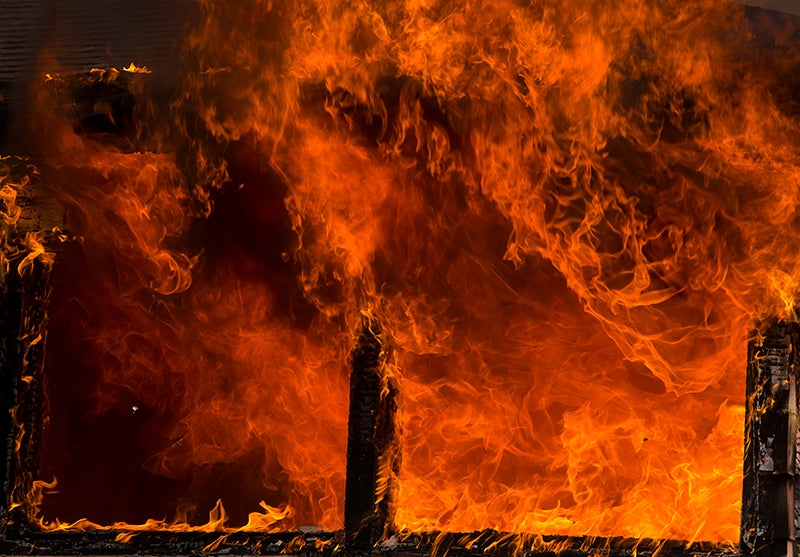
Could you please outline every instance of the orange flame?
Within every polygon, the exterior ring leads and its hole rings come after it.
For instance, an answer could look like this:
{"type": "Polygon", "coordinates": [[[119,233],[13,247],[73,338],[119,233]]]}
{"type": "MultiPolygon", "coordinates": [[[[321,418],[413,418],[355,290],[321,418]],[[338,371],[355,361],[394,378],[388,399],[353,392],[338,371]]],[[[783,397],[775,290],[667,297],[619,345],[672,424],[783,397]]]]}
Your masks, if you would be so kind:
{"type": "Polygon", "coordinates": [[[73,230],[84,237],[85,271],[93,278],[58,310],[78,321],[88,367],[99,371],[95,412],[102,414],[135,401],[156,416],[143,447],[147,474],[191,482],[225,466],[250,468],[247,483],[265,509],[244,528],[341,525],[347,397],[346,356],[362,312],[379,318],[393,347],[400,394],[402,463],[396,515],[401,529],[463,531],[488,528],[519,532],[733,541],[738,533],[746,335],[761,318],[794,314],[800,274],[800,175],[797,113],[787,76],[800,67],[796,49],[757,50],[741,7],[726,0],[593,2],[341,1],[248,2],[202,1],[200,23],[186,39],[186,65],[166,129],[149,130],[160,142],[157,152],[116,152],[62,131],[49,134],[48,159],[57,170],[58,195],[72,206],[73,230]],[[224,200],[241,212],[226,217],[224,200]]]}

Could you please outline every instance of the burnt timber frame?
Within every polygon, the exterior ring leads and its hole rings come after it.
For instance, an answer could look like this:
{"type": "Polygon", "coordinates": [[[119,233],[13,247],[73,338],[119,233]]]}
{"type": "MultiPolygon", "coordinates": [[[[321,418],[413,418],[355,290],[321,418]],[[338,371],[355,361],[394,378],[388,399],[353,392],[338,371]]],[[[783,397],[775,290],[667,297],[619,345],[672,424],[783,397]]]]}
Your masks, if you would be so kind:
{"type": "MultiPolygon", "coordinates": [[[[32,521],[35,510],[11,501],[23,501],[21,495],[31,487],[38,466],[37,447],[44,416],[44,366],[50,265],[36,260],[20,273],[24,251],[15,253],[0,285],[0,402],[3,406],[0,427],[5,453],[0,465],[4,492],[0,501],[0,555],[191,555],[217,553],[228,555],[384,555],[388,557],[417,557],[448,554],[465,557],[485,555],[532,556],[566,555],[570,557],[656,555],[670,556],[701,555],[720,557],[740,555],[735,547],[705,542],[689,543],[677,540],[648,540],[553,536],[486,531],[466,533],[436,532],[413,534],[397,532],[393,519],[393,496],[400,464],[395,417],[397,388],[387,371],[391,353],[382,336],[380,323],[368,316],[356,333],[351,358],[351,380],[344,531],[314,532],[287,531],[282,533],[131,531],[41,531],[32,521]]],[[[63,224],[63,209],[39,194],[40,180],[34,175],[25,191],[19,190],[17,201],[23,213],[10,236],[19,239],[25,231],[41,232],[49,250],[66,257],[71,245],[60,241],[65,235],[49,231],[63,224]]],[[[25,172],[26,159],[14,157],[17,165],[25,172]]]]}
{"type": "Polygon", "coordinates": [[[648,540],[508,534],[491,530],[468,533],[433,532],[409,535],[395,532],[392,517],[392,482],[398,470],[394,419],[397,389],[385,370],[389,352],[381,336],[381,327],[374,319],[365,318],[351,355],[351,389],[344,531],[331,532],[231,533],[222,532],[114,531],[68,531],[42,532],[28,521],[30,509],[11,507],[16,475],[23,474],[23,486],[35,476],[37,433],[23,425],[41,423],[44,342],[33,341],[46,333],[49,267],[38,263],[29,274],[19,275],[12,266],[0,300],[0,316],[4,325],[0,346],[3,411],[9,418],[1,424],[7,457],[1,467],[4,489],[0,509],[0,555],[198,555],[203,554],[331,556],[378,555],[389,557],[421,557],[429,555],[468,557],[488,555],[523,557],[561,555],[572,557],[602,555],[631,557],[638,555],[732,557],[739,554],[735,548],[706,542],[687,543],[677,540],[648,540]],[[18,417],[21,411],[26,413],[25,423],[18,417]],[[18,419],[10,419],[14,407],[18,419]]]}
{"type": "MultiPolygon", "coordinates": [[[[378,485],[379,471],[396,448],[390,442],[396,437],[392,420],[396,387],[390,386],[390,396],[375,391],[375,385],[387,385],[383,367],[387,348],[381,345],[379,325],[368,320],[355,337],[352,359],[351,398],[344,530],[333,532],[230,533],[78,531],[42,532],[30,524],[22,508],[10,509],[12,489],[19,474],[35,474],[37,421],[41,419],[41,367],[45,341],[30,342],[46,332],[48,269],[39,263],[23,276],[10,271],[0,282],[0,429],[5,451],[0,463],[3,491],[0,500],[0,555],[194,555],[215,553],[229,555],[384,555],[391,557],[510,555],[519,556],[661,555],[667,557],[683,555],[730,556],[738,555],[777,556],[797,555],[797,492],[795,488],[797,445],[792,442],[797,433],[796,403],[798,324],[773,323],[754,336],[748,347],[747,402],[741,545],[737,547],[701,542],[548,536],[504,533],[493,531],[464,533],[434,532],[411,535],[395,532],[391,514],[391,486],[378,485]]],[[[123,87],[116,89],[88,84],[77,89],[62,103],[78,131],[89,133],[125,134],[134,96],[123,87]],[[110,121],[92,110],[94,98],[105,97],[118,117],[110,121]]],[[[0,144],[10,139],[9,117],[13,107],[0,94],[0,144]]],[[[330,93],[323,87],[312,87],[307,93],[319,101],[328,101],[330,93]]],[[[53,225],[28,219],[29,230],[44,230],[53,225]]],[[[773,48],[768,30],[753,34],[768,42],[758,48],[773,48]]],[[[757,8],[747,8],[755,17],[765,13],[757,8]]],[[[395,472],[399,459],[389,463],[395,472]]],[[[37,212],[31,203],[24,210],[37,212]]]]}

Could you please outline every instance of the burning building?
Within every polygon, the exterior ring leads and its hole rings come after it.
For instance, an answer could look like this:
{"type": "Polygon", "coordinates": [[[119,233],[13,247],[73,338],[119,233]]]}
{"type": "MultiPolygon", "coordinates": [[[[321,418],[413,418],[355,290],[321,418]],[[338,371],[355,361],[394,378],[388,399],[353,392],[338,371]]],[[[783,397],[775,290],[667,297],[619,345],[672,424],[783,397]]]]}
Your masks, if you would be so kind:
{"type": "Polygon", "coordinates": [[[408,542],[437,552],[445,538],[465,549],[612,551],[611,539],[663,541],[645,546],[654,552],[670,539],[689,552],[734,552],[742,521],[742,466],[747,448],[757,450],[745,492],[786,495],[745,511],[757,539],[766,519],[776,540],[792,540],[792,517],[795,419],[793,326],[771,323],[795,318],[800,276],[798,19],[721,0],[362,2],[202,0],[177,30],[180,64],[72,69],[59,61],[59,44],[45,43],[25,102],[14,107],[0,173],[4,243],[5,388],[9,457],[6,466],[5,539],[12,547],[54,552],[52,540],[99,539],[121,553],[141,539],[176,540],[177,534],[197,534],[208,552],[235,543],[248,552],[338,551],[352,541],[390,551],[408,542]],[[745,440],[747,364],[751,370],[749,423],[778,412],[788,425],[757,426],[745,440]],[[777,485],[752,480],[768,470],[777,485]]]}

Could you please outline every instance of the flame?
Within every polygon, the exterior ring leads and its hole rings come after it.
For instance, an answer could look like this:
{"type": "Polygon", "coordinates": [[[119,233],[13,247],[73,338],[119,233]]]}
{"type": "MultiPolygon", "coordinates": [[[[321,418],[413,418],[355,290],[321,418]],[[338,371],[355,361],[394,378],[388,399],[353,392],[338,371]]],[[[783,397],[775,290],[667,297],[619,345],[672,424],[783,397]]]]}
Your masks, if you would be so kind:
{"type": "MultiPolygon", "coordinates": [[[[138,532],[154,530],[161,530],[173,532],[266,532],[275,530],[274,525],[291,515],[291,509],[271,507],[262,501],[259,504],[263,512],[251,512],[246,526],[241,527],[230,527],[225,525],[228,518],[221,500],[218,500],[208,514],[208,521],[204,524],[196,526],[189,525],[189,517],[179,514],[173,521],[150,519],[141,524],[132,524],[122,521],[107,525],[98,524],[86,519],[80,519],[69,524],[56,519],[52,522],[44,520],[36,513],[38,506],[47,493],[56,493],[57,480],[49,481],[35,480],[28,495],[31,500],[24,502],[12,502],[9,511],[27,505],[27,509],[34,512],[28,516],[32,523],[37,524],[45,531],[94,530],[124,530],[114,540],[123,543],[129,543],[138,532]]],[[[218,546],[224,539],[224,535],[215,542],[218,546]]]]}
{"type": "MultiPolygon", "coordinates": [[[[733,541],[738,534],[747,331],[763,319],[794,314],[800,277],[800,180],[798,122],[790,84],[780,79],[799,68],[796,49],[757,50],[742,6],[724,0],[469,2],[458,0],[245,2],[200,1],[201,18],[185,40],[185,66],[164,127],[149,120],[141,151],[120,152],[49,121],[44,150],[59,197],[71,207],[71,230],[83,237],[85,286],[67,278],[73,296],[55,309],[74,321],[73,339],[85,345],[80,360],[98,375],[92,411],[100,417],[135,401],[153,416],[143,447],[147,474],[206,486],[201,476],[230,467],[250,472],[246,482],[264,511],[248,517],[245,529],[341,526],[347,398],[347,353],[364,312],[379,319],[393,348],[392,374],[399,382],[402,463],[396,500],[398,526],[405,531],[495,529],[514,532],[733,541]]],[[[142,528],[192,528],[193,509],[142,528]]],[[[206,527],[224,530],[221,502],[206,527]]]]}
{"type": "Polygon", "coordinates": [[[123,68],[122,71],[133,73],[149,74],[153,71],[145,66],[136,66],[134,62],[131,62],[128,66],[123,68]]]}
{"type": "Polygon", "coordinates": [[[59,229],[30,231],[26,222],[19,226],[24,211],[18,202],[18,197],[29,197],[22,202],[26,204],[31,202],[29,198],[38,186],[34,182],[40,175],[39,170],[26,159],[17,157],[0,157],[0,237],[3,243],[0,252],[0,266],[4,275],[8,273],[12,262],[16,262],[16,271],[23,276],[30,271],[35,261],[39,261],[43,264],[49,266],[54,262],[54,253],[46,249],[44,245],[48,239],[61,236],[59,229]]]}

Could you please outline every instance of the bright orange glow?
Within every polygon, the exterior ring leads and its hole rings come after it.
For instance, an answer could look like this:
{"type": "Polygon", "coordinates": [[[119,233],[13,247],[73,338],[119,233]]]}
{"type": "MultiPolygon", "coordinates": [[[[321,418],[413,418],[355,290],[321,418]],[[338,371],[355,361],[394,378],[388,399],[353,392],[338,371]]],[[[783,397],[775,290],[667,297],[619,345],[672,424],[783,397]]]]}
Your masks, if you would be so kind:
{"type": "MultiPolygon", "coordinates": [[[[163,423],[145,442],[147,473],[170,479],[257,461],[247,483],[262,509],[245,528],[283,529],[312,524],[336,530],[342,524],[349,351],[363,313],[378,318],[391,345],[399,387],[402,462],[396,520],[405,531],[494,529],[516,532],[733,541],[738,538],[747,332],[763,318],[794,314],[800,282],[800,181],[798,112],[788,77],[800,67],[797,51],[784,44],[763,52],[753,42],[742,6],[725,0],[531,1],[272,1],[204,0],[199,24],[186,38],[186,62],[167,118],[147,118],[154,106],[143,108],[141,147],[123,153],[52,123],[43,150],[59,195],[68,205],[92,276],[79,298],[88,357],[103,369],[94,411],[141,403],[163,423]],[[226,192],[241,191],[254,225],[237,230],[237,216],[220,217],[226,192]]],[[[195,518],[178,509],[174,520],[149,522],[146,527],[183,529],[195,518]]],[[[224,512],[217,506],[207,528],[219,531],[224,512]]]]}

